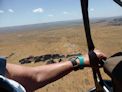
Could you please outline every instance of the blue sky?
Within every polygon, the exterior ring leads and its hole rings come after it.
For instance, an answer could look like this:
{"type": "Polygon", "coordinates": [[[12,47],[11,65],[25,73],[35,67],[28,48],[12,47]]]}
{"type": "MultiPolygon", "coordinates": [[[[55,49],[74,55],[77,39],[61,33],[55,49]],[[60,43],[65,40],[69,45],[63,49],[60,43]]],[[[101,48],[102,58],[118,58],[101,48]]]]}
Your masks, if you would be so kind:
{"type": "MultiPolygon", "coordinates": [[[[31,24],[40,23],[48,22],[59,21],[69,20],[78,19],[82,19],[82,17],[80,7],[80,0],[0,0],[0,27],[12,26],[21,25],[31,24]]],[[[105,17],[118,16],[122,16],[122,8],[116,4],[111,0],[89,0],[90,2],[90,8],[89,6],[90,16],[91,18],[96,17],[105,17]]]]}

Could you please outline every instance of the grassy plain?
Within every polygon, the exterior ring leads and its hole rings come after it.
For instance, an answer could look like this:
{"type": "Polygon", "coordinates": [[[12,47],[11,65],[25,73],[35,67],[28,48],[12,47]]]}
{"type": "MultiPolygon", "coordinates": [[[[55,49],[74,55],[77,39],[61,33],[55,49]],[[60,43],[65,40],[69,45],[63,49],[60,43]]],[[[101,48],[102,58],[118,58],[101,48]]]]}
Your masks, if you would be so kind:
{"type": "MultiPolygon", "coordinates": [[[[44,29],[44,32],[43,29],[42,29],[27,31],[26,30],[10,32],[0,32],[0,55],[2,56],[6,56],[10,54],[11,53],[15,53],[15,55],[11,57],[8,61],[10,63],[20,64],[17,62],[21,59],[31,55],[37,56],[40,55],[56,53],[61,54],[70,54],[80,52],[84,54],[86,51],[87,53],[87,45],[85,37],[84,29],[82,24],[80,24],[74,25],[76,24],[69,26],[54,26],[50,28],[44,29]]],[[[122,26],[121,26],[110,25],[105,23],[100,22],[102,23],[95,23],[91,25],[92,29],[92,35],[96,48],[101,50],[105,52],[108,56],[108,57],[116,52],[121,51],[122,51],[122,26]]],[[[48,85],[43,88],[36,91],[37,92],[85,92],[89,89],[94,86],[91,69],[88,68],[88,69],[81,70],[76,72],[73,72],[57,81],[48,85]]],[[[26,66],[32,67],[41,65],[45,64],[40,62],[35,64],[33,63],[25,65],[26,66]]],[[[102,72],[102,74],[105,79],[108,78],[105,74],[105,73],[102,72]]]]}

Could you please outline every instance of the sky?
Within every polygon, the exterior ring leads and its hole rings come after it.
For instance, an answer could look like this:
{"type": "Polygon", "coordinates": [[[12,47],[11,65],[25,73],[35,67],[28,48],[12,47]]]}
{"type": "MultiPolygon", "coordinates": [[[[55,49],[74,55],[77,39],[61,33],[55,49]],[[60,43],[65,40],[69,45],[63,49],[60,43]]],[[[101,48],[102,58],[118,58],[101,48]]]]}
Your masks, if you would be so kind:
{"type": "MultiPolygon", "coordinates": [[[[19,25],[23,25],[39,23],[43,23],[59,21],[71,20],[78,19],[82,19],[82,17],[80,5],[80,0],[0,0],[0,27],[14,26],[19,25]]],[[[114,4],[113,0],[88,0],[90,1],[89,6],[89,14],[91,18],[102,17],[103,17],[122,16],[122,8],[115,3],[114,4]]]]}

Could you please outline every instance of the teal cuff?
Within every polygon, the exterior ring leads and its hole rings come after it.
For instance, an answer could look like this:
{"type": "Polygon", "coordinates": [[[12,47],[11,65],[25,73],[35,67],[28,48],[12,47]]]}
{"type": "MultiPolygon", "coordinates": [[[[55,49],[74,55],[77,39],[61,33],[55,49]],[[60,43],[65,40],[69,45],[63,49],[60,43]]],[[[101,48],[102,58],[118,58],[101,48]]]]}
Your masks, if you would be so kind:
{"type": "Polygon", "coordinates": [[[84,57],[82,56],[78,56],[79,62],[80,60],[80,66],[79,64],[81,70],[82,69],[84,68],[84,57]]]}

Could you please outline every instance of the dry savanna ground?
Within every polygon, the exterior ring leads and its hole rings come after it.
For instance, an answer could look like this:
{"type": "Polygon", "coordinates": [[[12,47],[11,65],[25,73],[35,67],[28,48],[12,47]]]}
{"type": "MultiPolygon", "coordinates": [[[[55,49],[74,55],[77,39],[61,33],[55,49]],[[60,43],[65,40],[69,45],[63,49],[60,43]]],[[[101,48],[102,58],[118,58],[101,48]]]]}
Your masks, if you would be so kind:
{"type": "MultiPolygon", "coordinates": [[[[27,31],[11,32],[5,32],[0,33],[0,55],[3,56],[7,56],[11,53],[15,53],[15,55],[11,57],[8,61],[10,63],[20,64],[18,62],[19,60],[28,56],[32,55],[36,56],[41,55],[53,53],[66,54],[70,54],[79,52],[83,53],[87,52],[87,46],[84,33],[83,26],[81,25],[73,25],[75,26],[60,27],[56,28],[52,28],[44,31],[40,29],[40,30],[27,31]]],[[[46,86],[45,87],[38,90],[35,92],[85,92],[90,88],[94,86],[91,69],[83,69],[85,70],[80,70],[76,72],[73,72],[57,81],[46,86]]],[[[116,26],[108,25],[101,23],[97,23],[99,24],[92,24],[92,35],[96,48],[101,50],[103,51],[109,56],[115,53],[115,52],[122,51],[122,26],[116,26]]],[[[39,66],[43,64],[44,63],[35,63],[37,64],[31,63],[24,66],[30,67],[39,66]]],[[[102,72],[102,74],[105,79],[108,78],[105,73],[102,72]]]]}

